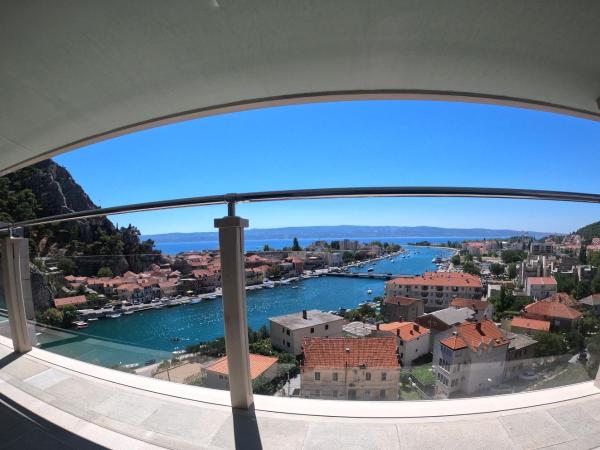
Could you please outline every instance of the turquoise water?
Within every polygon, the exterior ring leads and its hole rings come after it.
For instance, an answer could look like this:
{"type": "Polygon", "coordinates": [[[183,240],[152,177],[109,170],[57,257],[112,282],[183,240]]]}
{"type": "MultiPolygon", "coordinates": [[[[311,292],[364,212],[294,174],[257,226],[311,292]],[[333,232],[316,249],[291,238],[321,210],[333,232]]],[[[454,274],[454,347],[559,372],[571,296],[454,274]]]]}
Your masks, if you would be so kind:
{"type": "MultiPolygon", "coordinates": [[[[39,335],[44,348],[71,357],[106,366],[131,363],[141,363],[150,359],[167,359],[171,352],[191,344],[223,336],[223,316],[221,299],[203,301],[198,304],[144,311],[115,319],[106,319],[91,323],[84,333],[67,337],[39,335]]],[[[296,290],[290,285],[279,286],[272,289],[253,290],[247,293],[248,323],[254,330],[268,323],[268,318],[300,311],[304,309],[337,310],[341,307],[352,308],[369,299],[383,294],[385,280],[332,277],[320,277],[308,279],[296,284],[296,290]],[[373,294],[366,293],[370,288],[373,294]]],[[[396,257],[394,263],[386,259],[374,263],[374,272],[401,274],[419,274],[428,270],[436,270],[431,261],[436,255],[449,256],[452,251],[429,248],[408,248],[410,256],[405,259],[396,257]]],[[[366,267],[359,270],[366,271],[366,267]]]]}

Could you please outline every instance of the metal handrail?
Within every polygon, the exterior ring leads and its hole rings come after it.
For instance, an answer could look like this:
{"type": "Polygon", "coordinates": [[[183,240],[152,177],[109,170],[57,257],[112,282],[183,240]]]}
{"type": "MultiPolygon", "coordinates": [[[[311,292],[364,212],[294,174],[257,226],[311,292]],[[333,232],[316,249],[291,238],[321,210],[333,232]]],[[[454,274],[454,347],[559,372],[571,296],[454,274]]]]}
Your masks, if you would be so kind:
{"type": "Polygon", "coordinates": [[[244,193],[235,193],[174,199],[124,205],[69,213],[0,225],[0,231],[7,231],[13,228],[25,227],[104,216],[165,209],[223,204],[233,205],[242,202],[255,202],[320,199],[384,197],[453,197],[476,198],[500,198],[600,203],[600,194],[542,190],[495,188],[457,187],[350,187],[348,188],[330,188],[268,191],[244,193]]]}

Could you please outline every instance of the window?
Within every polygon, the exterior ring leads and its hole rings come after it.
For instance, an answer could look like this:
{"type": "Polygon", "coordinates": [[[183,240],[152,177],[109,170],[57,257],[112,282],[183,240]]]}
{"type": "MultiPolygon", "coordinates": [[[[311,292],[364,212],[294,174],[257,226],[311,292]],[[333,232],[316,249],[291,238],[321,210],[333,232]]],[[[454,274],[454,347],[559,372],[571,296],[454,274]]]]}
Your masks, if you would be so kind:
{"type": "Polygon", "coordinates": [[[286,332],[285,331],[285,327],[282,327],[282,333],[286,332]]]}
{"type": "Polygon", "coordinates": [[[311,327],[310,332],[312,335],[314,332],[314,327],[311,327]]]}
{"type": "Polygon", "coordinates": [[[351,400],[356,400],[356,391],[352,389],[350,390],[348,390],[348,399],[351,400]]]}
{"type": "Polygon", "coordinates": [[[315,371],[314,376],[315,381],[319,381],[320,379],[320,372],[316,372],[315,371]]]}
{"type": "Polygon", "coordinates": [[[338,395],[338,391],[337,390],[333,390],[332,393],[332,398],[337,398],[338,395]]]}
{"type": "Polygon", "coordinates": [[[379,396],[380,400],[385,400],[386,398],[386,392],[383,388],[381,391],[380,389],[380,394],[379,396]]]}
{"type": "Polygon", "coordinates": [[[289,337],[290,333],[290,330],[288,329],[286,331],[286,333],[289,337]]]}
{"type": "Polygon", "coordinates": [[[332,380],[334,381],[338,381],[338,374],[339,373],[335,372],[332,375],[332,380]]]}
{"type": "Polygon", "coordinates": [[[315,393],[315,397],[320,397],[320,390],[316,390],[315,393]]]}
{"type": "Polygon", "coordinates": [[[284,345],[285,345],[286,342],[285,339],[282,339],[283,346],[284,345]]]}
{"type": "Polygon", "coordinates": [[[325,324],[325,330],[328,330],[329,329],[329,325],[327,324],[325,324]]]}
{"type": "Polygon", "coordinates": [[[364,399],[366,400],[370,400],[371,394],[370,396],[370,391],[368,390],[367,389],[364,393],[364,399]]]}
{"type": "Polygon", "coordinates": [[[386,381],[387,379],[387,374],[386,372],[382,372],[381,375],[381,379],[382,381],[386,381]]]}
{"type": "Polygon", "coordinates": [[[289,349],[290,346],[290,342],[287,342],[286,344],[289,349]]]}
{"type": "Polygon", "coordinates": [[[371,374],[370,372],[366,372],[365,376],[367,381],[370,381],[371,379],[371,374]]]}

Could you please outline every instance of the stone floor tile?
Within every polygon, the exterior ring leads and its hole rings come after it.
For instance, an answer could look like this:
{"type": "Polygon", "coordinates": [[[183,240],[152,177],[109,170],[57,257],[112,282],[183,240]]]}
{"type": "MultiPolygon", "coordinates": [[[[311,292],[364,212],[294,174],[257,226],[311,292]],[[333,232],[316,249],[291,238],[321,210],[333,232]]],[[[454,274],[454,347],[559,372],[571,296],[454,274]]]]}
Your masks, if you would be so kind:
{"type": "Polygon", "coordinates": [[[44,371],[37,374],[24,379],[25,382],[39,389],[44,391],[49,388],[61,382],[70,378],[69,375],[64,372],[54,369],[48,369],[44,371]]]}
{"type": "Polygon", "coordinates": [[[515,446],[501,422],[497,418],[491,419],[473,419],[468,420],[421,423],[405,423],[397,425],[399,438],[402,449],[412,449],[419,450],[428,448],[433,449],[442,448],[446,450],[480,449],[490,450],[511,449],[515,446]]]}
{"type": "Polygon", "coordinates": [[[499,419],[504,426],[516,448],[530,449],[537,448],[564,443],[575,439],[572,435],[565,431],[552,416],[545,411],[533,411],[525,413],[501,416],[499,419]]]}
{"type": "Polygon", "coordinates": [[[308,427],[308,431],[304,445],[304,448],[308,450],[317,449],[327,449],[338,448],[346,450],[387,449],[400,449],[400,444],[398,438],[398,432],[395,424],[387,424],[383,425],[373,424],[349,423],[337,423],[333,422],[319,423],[313,420],[308,427]],[[335,444],[331,443],[335,440],[335,444]]]}
{"type": "Polygon", "coordinates": [[[250,450],[261,448],[267,450],[272,449],[283,450],[302,449],[308,430],[308,423],[296,420],[284,420],[272,418],[256,417],[250,413],[235,413],[234,417],[229,417],[216,434],[210,444],[212,448],[227,449],[242,448],[250,450]]]}

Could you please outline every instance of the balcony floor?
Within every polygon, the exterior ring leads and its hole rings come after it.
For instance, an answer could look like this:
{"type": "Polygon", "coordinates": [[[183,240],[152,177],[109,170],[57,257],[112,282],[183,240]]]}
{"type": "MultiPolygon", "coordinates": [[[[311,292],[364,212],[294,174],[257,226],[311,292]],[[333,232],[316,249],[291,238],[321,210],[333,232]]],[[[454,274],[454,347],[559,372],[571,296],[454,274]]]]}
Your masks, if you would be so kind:
{"type": "MultiPolygon", "coordinates": [[[[225,448],[306,449],[333,448],[445,448],[553,448],[586,449],[600,446],[600,391],[589,382],[574,386],[570,392],[581,398],[532,407],[483,413],[421,417],[408,417],[405,408],[420,409],[415,405],[399,405],[403,417],[367,418],[329,417],[318,408],[331,402],[318,402],[314,415],[286,414],[265,411],[247,412],[233,412],[229,407],[179,397],[181,386],[163,382],[165,389],[172,389],[173,395],[160,394],[143,388],[144,378],[126,374],[119,374],[139,383],[138,388],[84,374],[34,356],[48,353],[35,349],[28,355],[15,356],[8,347],[0,343],[0,430],[3,437],[0,448],[126,448],[131,449],[162,448],[185,449],[200,448],[221,449],[225,448]]],[[[435,412],[438,406],[433,402],[419,402],[435,412]]],[[[493,399],[480,399],[494,409],[493,399]]],[[[547,396],[551,399],[558,391],[549,389],[547,396]]]]}

